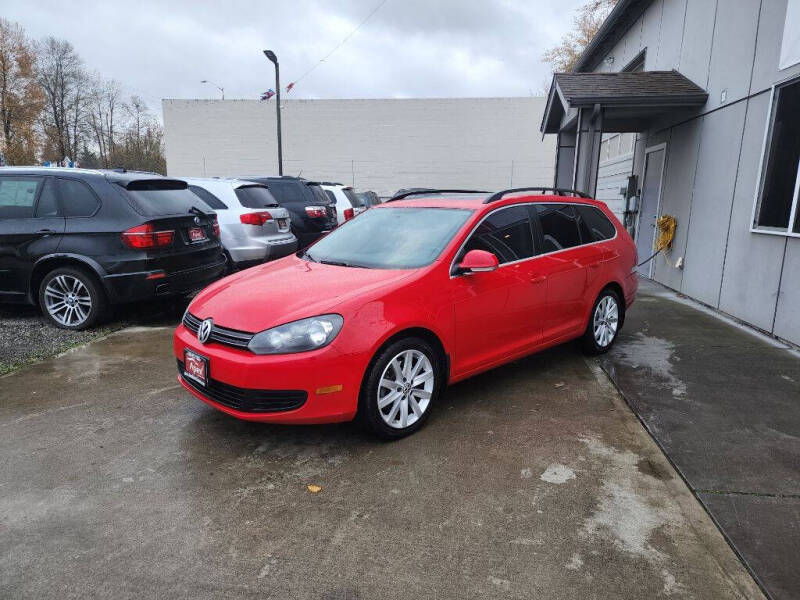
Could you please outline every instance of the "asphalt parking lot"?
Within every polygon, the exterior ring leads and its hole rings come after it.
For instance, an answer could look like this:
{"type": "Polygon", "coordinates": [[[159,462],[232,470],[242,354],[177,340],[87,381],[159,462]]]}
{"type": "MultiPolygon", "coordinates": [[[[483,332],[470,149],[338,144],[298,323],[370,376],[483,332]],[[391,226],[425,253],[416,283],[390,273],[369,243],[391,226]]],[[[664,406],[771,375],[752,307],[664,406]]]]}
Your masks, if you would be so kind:
{"type": "Polygon", "coordinates": [[[170,327],[131,327],[55,358],[25,367],[0,379],[0,598],[103,597],[362,598],[759,598],[762,594],[693,496],[598,367],[569,345],[514,363],[450,388],[423,431],[395,443],[379,442],[352,426],[278,427],[235,421],[187,395],[176,383],[170,327]],[[307,490],[309,483],[322,487],[315,495],[307,490]]]}

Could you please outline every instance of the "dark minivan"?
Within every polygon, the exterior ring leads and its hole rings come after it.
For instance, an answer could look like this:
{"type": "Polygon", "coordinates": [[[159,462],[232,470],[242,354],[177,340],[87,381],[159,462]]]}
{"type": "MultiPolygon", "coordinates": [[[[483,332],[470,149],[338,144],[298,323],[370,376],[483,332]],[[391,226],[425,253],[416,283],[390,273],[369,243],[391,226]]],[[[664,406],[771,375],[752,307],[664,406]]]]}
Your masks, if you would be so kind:
{"type": "Polygon", "coordinates": [[[163,296],[186,294],[200,289],[221,275],[225,266],[216,217],[188,190],[185,182],[150,173],[33,167],[0,168],[0,301],[37,304],[49,321],[61,328],[79,330],[91,327],[105,314],[109,305],[163,296]]]}
{"type": "Polygon", "coordinates": [[[298,238],[298,249],[302,249],[310,245],[323,235],[336,227],[338,223],[335,203],[332,203],[318,183],[308,181],[302,178],[289,176],[247,176],[238,178],[259,183],[267,186],[280,205],[288,210],[290,214],[292,233],[298,238]]]}

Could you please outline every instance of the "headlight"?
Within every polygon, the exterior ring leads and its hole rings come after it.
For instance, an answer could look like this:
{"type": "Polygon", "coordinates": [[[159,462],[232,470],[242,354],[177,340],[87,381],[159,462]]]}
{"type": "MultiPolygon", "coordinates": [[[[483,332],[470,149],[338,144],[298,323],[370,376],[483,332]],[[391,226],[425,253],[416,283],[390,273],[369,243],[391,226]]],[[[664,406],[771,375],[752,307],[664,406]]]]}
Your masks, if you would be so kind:
{"type": "Polygon", "coordinates": [[[256,334],[247,346],[251,351],[257,354],[283,354],[309,351],[326,346],[338,335],[343,323],[343,318],[337,314],[329,314],[299,320],[272,328],[256,334]]]}

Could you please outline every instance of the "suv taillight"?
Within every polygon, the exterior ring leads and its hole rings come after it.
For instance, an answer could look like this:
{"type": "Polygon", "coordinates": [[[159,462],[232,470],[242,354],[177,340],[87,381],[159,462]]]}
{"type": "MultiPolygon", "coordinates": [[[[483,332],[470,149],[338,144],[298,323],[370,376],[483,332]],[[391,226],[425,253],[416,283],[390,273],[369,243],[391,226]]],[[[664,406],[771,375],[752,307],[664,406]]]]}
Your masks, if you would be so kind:
{"type": "Polygon", "coordinates": [[[164,247],[172,245],[174,237],[174,230],[166,230],[156,231],[155,227],[151,224],[144,224],[129,229],[121,234],[122,242],[127,246],[134,249],[146,249],[158,247],[164,247]]]}
{"type": "Polygon", "coordinates": [[[220,229],[217,216],[213,216],[212,219],[212,226],[213,232],[215,237],[218,238],[220,237],[220,229]]]}
{"type": "Polygon", "coordinates": [[[344,217],[345,221],[352,219],[355,215],[354,214],[354,209],[352,208],[348,208],[344,210],[344,217]]]}
{"type": "Polygon", "coordinates": [[[307,216],[311,218],[324,218],[327,216],[327,212],[324,206],[306,206],[305,209],[307,216]]]}
{"type": "Polygon", "coordinates": [[[241,223],[246,224],[261,226],[272,219],[272,215],[267,211],[258,211],[260,212],[245,213],[240,215],[240,219],[241,223]]]}

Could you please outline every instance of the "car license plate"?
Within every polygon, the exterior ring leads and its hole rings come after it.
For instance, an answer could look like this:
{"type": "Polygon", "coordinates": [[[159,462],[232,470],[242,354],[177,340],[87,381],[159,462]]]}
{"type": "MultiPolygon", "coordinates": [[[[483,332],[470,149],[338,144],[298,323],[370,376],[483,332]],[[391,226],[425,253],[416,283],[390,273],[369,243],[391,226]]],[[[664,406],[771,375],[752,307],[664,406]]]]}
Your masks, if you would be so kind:
{"type": "Polygon", "coordinates": [[[205,233],[202,228],[195,227],[189,229],[189,237],[191,242],[203,241],[207,239],[205,233]]]}
{"type": "Polygon", "coordinates": [[[200,355],[188,349],[184,349],[184,376],[187,377],[205,387],[208,381],[208,358],[200,355]]]}
{"type": "Polygon", "coordinates": [[[284,229],[287,227],[287,220],[284,218],[279,218],[280,219],[277,219],[279,228],[284,229]]]}

